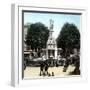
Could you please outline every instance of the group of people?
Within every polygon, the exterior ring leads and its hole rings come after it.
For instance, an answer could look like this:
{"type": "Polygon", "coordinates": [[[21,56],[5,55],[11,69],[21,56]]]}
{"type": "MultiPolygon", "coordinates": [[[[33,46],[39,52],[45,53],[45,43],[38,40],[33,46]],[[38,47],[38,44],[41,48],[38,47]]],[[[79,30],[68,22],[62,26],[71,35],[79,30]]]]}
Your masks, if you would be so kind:
{"type": "Polygon", "coordinates": [[[49,65],[48,60],[43,61],[40,65],[40,76],[54,76],[54,72],[53,71],[51,75],[48,71],[49,67],[49,65]]]}
{"type": "MultiPolygon", "coordinates": [[[[69,74],[75,74],[76,75],[80,74],[80,59],[79,54],[75,55],[76,54],[70,54],[70,55],[66,57],[62,57],[61,55],[58,55],[57,60],[58,63],[57,64],[55,63],[57,68],[57,66],[60,66],[58,65],[59,61],[63,61],[63,72],[66,72],[68,68],[68,66],[73,64],[75,67],[74,71],[71,73],[69,74]]],[[[42,61],[40,64],[40,76],[43,76],[41,75],[46,76],[55,76],[53,71],[51,74],[48,72],[48,70],[50,66],[50,59],[47,59],[45,55],[43,54],[41,55],[42,61]]],[[[30,59],[32,59],[37,56],[38,57],[39,52],[38,54],[35,52],[33,52],[32,54],[31,52],[30,59]]],[[[52,61],[55,61],[53,59],[52,57],[52,61]]]]}
{"type": "MultiPolygon", "coordinates": [[[[80,59],[79,55],[70,55],[70,56],[66,58],[62,58],[61,56],[58,56],[58,61],[63,60],[64,61],[63,68],[63,72],[66,72],[69,65],[74,65],[75,67],[74,71],[69,74],[73,74],[71,75],[75,74],[73,75],[79,75],[80,73],[80,59]]],[[[43,61],[40,65],[40,76],[43,76],[41,75],[46,76],[54,76],[54,72],[51,73],[51,75],[48,71],[48,70],[50,66],[49,59],[46,60],[45,56],[41,57],[43,58],[43,61]]]]}

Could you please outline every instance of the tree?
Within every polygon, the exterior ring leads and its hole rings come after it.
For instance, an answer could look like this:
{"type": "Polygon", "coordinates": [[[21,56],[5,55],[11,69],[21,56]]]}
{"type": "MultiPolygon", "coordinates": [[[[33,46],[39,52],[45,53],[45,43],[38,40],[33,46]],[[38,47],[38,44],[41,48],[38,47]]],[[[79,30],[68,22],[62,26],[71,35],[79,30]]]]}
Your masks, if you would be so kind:
{"type": "Polygon", "coordinates": [[[43,24],[39,22],[38,23],[32,24],[30,26],[27,31],[26,41],[26,45],[29,46],[31,46],[31,49],[35,49],[36,50],[41,48],[45,48],[46,47],[46,43],[49,35],[49,31],[47,27],[43,24]]]}
{"type": "Polygon", "coordinates": [[[70,53],[71,50],[75,48],[79,49],[80,47],[80,34],[78,28],[73,24],[65,23],[61,30],[61,31],[57,39],[57,45],[58,47],[63,49],[65,53],[65,54],[70,53]]]}

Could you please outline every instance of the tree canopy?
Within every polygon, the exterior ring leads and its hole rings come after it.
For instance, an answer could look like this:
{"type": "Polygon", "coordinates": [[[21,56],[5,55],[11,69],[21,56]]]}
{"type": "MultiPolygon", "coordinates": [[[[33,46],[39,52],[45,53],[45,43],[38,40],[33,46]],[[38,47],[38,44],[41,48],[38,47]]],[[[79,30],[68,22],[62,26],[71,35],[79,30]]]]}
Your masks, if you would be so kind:
{"type": "Polygon", "coordinates": [[[44,48],[46,47],[46,43],[49,35],[49,31],[47,27],[43,24],[39,22],[38,22],[34,24],[31,24],[27,31],[26,42],[27,46],[31,46],[31,49],[36,49],[39,48],[37,49],[44,48]]]}
{"type": "Polygon", "coordinates": [[[63,49],[64,50],[69,49],[70,50],[74,48],[75,48],[79,49],[80,47],[80,34],[78,28],[73,24],[65,23],[63,26],[57,39],[57,45],[58,47],[63,49]]]}

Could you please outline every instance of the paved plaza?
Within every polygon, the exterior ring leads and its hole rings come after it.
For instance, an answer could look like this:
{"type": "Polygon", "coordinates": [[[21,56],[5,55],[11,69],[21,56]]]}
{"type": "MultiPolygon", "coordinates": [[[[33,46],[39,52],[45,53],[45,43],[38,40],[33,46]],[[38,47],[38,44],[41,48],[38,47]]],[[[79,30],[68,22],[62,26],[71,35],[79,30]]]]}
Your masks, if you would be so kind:
{"type": "MultiPolygon", "coordinates": [[[[59,76],[63,77],[61,76],[66,76],[70,73],[68,72],[72,72],[75,68],[74,66],[69,65],[69,67],[68,67],[66,72],[63,72],[63,66],[55,67],[49,67],[48,71],[51,75],[53,71],[54,72],[54,76],[59,77],[59,76]]],[[[30,77],[41,77],[43,76],[39,76],[40,72],[40,67],[26,67],[26,69],[24,71],[24,77],[27,77],[25,78],[30,77]]]]}

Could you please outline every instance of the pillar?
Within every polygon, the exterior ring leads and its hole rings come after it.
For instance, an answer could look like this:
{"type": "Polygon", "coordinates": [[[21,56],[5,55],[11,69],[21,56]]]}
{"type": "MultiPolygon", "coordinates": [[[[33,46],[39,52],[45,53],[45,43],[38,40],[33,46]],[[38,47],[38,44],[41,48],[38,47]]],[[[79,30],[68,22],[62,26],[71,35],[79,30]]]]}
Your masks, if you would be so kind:
{"type": "Polygon", "coordinates": [[[55,48],[55,59],[57,59],[57,48],[55,48]]]}

